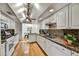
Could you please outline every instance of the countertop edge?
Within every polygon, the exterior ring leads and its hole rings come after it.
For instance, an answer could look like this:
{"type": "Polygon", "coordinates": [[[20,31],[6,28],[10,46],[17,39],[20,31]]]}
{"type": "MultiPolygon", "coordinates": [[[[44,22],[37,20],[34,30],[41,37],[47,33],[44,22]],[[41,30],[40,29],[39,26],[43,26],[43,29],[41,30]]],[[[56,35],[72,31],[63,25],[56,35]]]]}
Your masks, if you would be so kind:
{"type": "Polygon", "coordinates": [[[51,41],[64,47],[77,53],[79,53],[79,51],[77,51],[64,45],[52,40],[51,39],[51,38],[46,37],[39,34],[37,35],[41,35],[39,36],[43,37],[51,41]]]}

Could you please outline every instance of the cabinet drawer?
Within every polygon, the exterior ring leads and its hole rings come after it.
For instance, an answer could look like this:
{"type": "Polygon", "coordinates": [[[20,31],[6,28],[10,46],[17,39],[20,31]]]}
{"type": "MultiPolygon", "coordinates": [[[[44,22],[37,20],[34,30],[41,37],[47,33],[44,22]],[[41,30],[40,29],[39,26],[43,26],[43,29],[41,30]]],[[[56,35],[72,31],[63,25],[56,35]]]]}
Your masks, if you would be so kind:
{"type": "Polygon", "coordinates": [[[73,51],[72,52],[72,56],[79,56],[79,53],[77,53],[73,51]]]}
{"type": "Polygon", "coordinates": [[[55,43],[52,45],[57,48],[57,49],[63,53],[68,54],[66,55],[71,55],[71,51],[68,49],[55,43]]]}

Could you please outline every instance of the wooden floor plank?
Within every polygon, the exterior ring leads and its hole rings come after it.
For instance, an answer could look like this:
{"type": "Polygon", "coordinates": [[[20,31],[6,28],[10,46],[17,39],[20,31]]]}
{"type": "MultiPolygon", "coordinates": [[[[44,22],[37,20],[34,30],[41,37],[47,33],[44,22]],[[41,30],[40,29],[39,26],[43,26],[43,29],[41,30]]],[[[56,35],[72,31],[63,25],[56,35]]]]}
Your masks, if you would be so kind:
{"type": "Polygon", "coordinates": [[[31,43],[30,50],[30,56],[45,56],[43,52],[41,50],[37,44],[38,43],[33,43],[32,45],[31,43]]]}
{"type": "Polygon", "coordinates": [[[42,50],[41,50],[37,44],[38,43],[31,43],[31,44],[27,42],[29,41],[27,40],[22,39],[19,43],[15,50],[13,55],[16,56],[45,56],[45,55],[42,50]],[[25,50],[30,52],[27,53],[23,52],[26,51],[25,50]],[[27,50],[27,47],[29,46],[29,50],[27,50]],[[28,45],[26,44],[30,44],[28,45]]]}

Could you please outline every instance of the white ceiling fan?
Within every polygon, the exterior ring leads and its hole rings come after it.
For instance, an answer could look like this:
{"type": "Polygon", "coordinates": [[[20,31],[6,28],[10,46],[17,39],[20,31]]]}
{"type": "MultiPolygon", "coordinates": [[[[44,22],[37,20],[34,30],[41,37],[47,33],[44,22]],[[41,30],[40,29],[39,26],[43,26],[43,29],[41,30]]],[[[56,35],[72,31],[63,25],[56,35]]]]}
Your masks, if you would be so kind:
{"type": "MultiPolygon", "coordinates": [[[[35,18],[31,18],[31,16],[32,8],[30,3],[27,3],[27,13],[25,10],[24,13],[26,18],[23,20],[23,23],[31,23],[33,19],[34,20],[37,20],[35,18]]],[[[23,6],[26,8],[26,5],[23,6]]]]}

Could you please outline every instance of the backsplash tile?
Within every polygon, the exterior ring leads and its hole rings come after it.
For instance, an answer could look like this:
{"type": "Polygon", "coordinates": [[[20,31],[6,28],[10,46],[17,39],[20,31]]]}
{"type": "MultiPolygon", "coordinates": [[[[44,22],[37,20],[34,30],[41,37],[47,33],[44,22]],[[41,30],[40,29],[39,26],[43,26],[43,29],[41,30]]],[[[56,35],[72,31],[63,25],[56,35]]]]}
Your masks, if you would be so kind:
{"type": "Polygon", "coordinates": [[[64,29],[63,31],[65,36],[65,34],[70,34],[75,36],[76,37],[78,42],[79,42],[79,29],[66,29],[68,30],[64,29]]]}
{"type": "Polygon", "coordinates": [[[42,32],[46,32],[53,36],[55,35],[56,36],[63,37],[64,39],[64,34],[69,34],[74,35],[77,39],[79,42],[79,29],[52,29],[50,30],[44,29],[39,31],[41,31],[41,33],[45,34],[42,32]]]}

